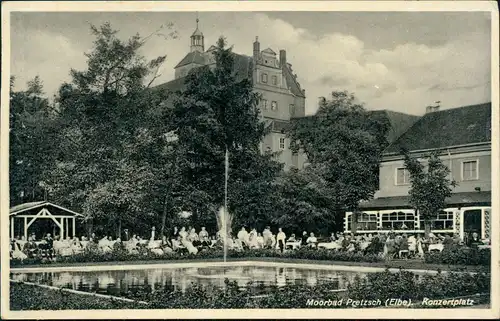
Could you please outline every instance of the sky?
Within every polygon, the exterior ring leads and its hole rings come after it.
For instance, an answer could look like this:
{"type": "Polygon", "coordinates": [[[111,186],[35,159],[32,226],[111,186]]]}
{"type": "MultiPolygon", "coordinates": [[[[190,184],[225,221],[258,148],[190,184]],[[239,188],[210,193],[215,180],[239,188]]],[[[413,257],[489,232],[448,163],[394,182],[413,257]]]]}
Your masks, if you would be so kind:
{"type": "MultiPolygon", "coordinates": [[[[425,107],[439,100],[442,109],[452,108],[491,101],[491,22],[489,13],[482,12],[272,12],[198,12],[200,29],[205,35],[205,50],[216,42],[222,34],[235,52],[252,56],[252,43],[258,35],[262,50],[269,47],[276,52],[284,48],[287,52],[287,58],[306,93],[306,113],[311,114],[316,111],[318,98],[330,95],[332,91],[345,90],[351,92],[370,110],[385,109],[419,115],[425,113],[425,107]]],[[[63,82],[71,80],[69,74],[70,69],[84,70],[87,64],[84,53],[92,51],[93,37],[90,32],[90,24],[99,25],[108,22],[119,31],[118,36],[124,41],[137,33],[144,36],[171,22],[178,36],[174,39],[157,36],[151,38],[140,51],[148,60],[163,55],[168,55],[156,85],[174,79],[174,67],[189,51],[190,37],[196,26],[197,12],[18,12],[11,15],[11,74],[16,77],[16,89],[24,89],[27,81],[39,74],[43,82],[46,94],[52,97],[63,82]]]]}

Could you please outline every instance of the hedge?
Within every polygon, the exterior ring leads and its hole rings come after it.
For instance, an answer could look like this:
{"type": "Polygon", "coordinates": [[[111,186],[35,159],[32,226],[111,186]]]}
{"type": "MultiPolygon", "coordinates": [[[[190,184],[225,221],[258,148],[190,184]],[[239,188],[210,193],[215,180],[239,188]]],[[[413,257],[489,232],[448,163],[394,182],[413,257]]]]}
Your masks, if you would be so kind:
{"type": "MultiPolygon", "coordinates": [[[[214,249],[210,249],[200,252],[195,255],[189,254],[170,253],[158,255],[148,252],[141,254],[130,254],[124,251],[114,251],[106,254],[87,251],[70,256],[58,256],[55,262],[63,263],[109,262],[163,260],[180,260],[209,259],[222,258],[224,253],[220,250],[214,249]]],[[[360,262],[379,262],[384,261],[382,257],[373,254],[365,255],[359,253],[335,252],[323,249],[317,249],[303,248],[293,251],[289,251],[282,253],[278,251],[269,249],[265,249],[238,251],[230,250],[226,253],[228,258],[259,258],[270,257],[335,261],[360,262]]],[[[39,259],[25,259],[24,261],[16,260],[11,260],[10,267],[26,266],[37,264],[51,264],[53,261],[39,259]]]]}
{"type": "Polygon", "coordinates": [[[490,266],[491,262],[491,249],[480,249],[463,247],[448,250],[444,250],[441,252],[429,253],[425,255],[425,262],[428,263],[438,264],[459,265],[475,265],[490,266]]]}

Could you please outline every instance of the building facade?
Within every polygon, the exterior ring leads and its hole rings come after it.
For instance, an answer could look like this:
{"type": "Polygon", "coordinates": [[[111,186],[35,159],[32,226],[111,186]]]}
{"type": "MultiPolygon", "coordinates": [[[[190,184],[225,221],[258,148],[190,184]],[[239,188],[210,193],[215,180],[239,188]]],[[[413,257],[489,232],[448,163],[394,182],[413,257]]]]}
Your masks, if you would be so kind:
{"type": "MultiPolygon", "coordinates": [[[[293,153],[289,147],[290,143],[285,134],[290,127],[290,119],[305,116],[305,92],[297,80],[297,75],[293,73],[292,66],[287,60],[286,50],[280,50],[279,55],[270,48],[262,50],[257,37],[253,43],[253,54],[250,56],[233,53],[234,63],[234,71],[237,80],[248,79],[252,82],[254,91],[260,94],[262,98],[259,104],[261,119],[271,130],[261,143],[261,152],[279,152],[278,159],[283,164],[285,170],[295,167],[299,169],[303,168],[306,156],[302,153],[293,153]]],[[[198,27],[198,19],[197,26],[191,37],[190,51],[186,55],[175,67],[175,79],[156,88],[181,91],[184,86],[184,80],[190,71],[196,68],[204,66],[215,66],[215,59],[213,54],[216,47],[212,45],[205,51],[205,37],[198,27]]]]}
{"type": "MultiPolygon", "coordinates": [[[[452,190],[452,196],[446,200],[447,207],[440,212],[432,222],[431,232],[436,233],[456,233],[462,238],[475,231],[484,239],[490,239],[491,211],[491,103],[439,111],[432,108],[408,130],[386,149],[379,170],[380,187],[372,200],[360,203],[362,213],[358,215],[357,232],[364,233],[372,233],[382,230],[391,230],[401,232],[424,233],[424,224],[418,212],[409,205],[408,192],[410,188],[409,173],[405,168],[403,158],[400,152],[401,148],[407,148],[413,156],[425,158],[432,150],[439,150],[442,161],[451,170],[450,177],[459,184],[452,190]]],[[[344,230],[349,233],[352,227],[352,212],[347,212],[344,221],[344,230]]]]}

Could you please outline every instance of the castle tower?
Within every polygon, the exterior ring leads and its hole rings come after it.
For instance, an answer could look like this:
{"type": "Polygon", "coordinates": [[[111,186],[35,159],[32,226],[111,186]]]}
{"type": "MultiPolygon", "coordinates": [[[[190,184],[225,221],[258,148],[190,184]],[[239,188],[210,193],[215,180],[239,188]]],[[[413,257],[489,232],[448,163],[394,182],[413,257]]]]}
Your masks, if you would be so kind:
{"type": "Polygon", "coordinates": [[[191,38],[191,52],[197,51],[200,52],[204,52],[204,37],[203,33],[199,30],[199,20],[197,17],[196,22],[196,29],[190,38],[191,38]]]}

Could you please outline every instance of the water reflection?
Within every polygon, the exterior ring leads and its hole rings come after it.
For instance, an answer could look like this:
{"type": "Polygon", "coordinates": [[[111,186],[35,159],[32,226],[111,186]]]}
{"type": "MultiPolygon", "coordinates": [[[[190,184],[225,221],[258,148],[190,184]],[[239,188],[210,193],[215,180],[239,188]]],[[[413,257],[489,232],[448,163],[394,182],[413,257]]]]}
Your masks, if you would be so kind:
{"type": "Polygon", "coordinates": [[[181,268],[110,271],[76,272],[13,273],[11,273],[11,278],[15,280],[37,283],[83,291],[114,295],[121,295],[129,291],[149,285],[152,291],[163,290],[185,292],[193,283],[205,285],[210,285],[223,288],[225,284],[224,280],[236,281],[238,285],[243,288],[250,282],[252,282],[254,292],[265,292],[275,285],[279,287],[296,284],[314,286],[328,281],[332,286],[332,290],[345,288],[347,283],[353,280],[357,274],[362,275],[362,273],[326,270],[290,268],[286,267],[273,267],[242,266],[236,267],[181,268]]]}

